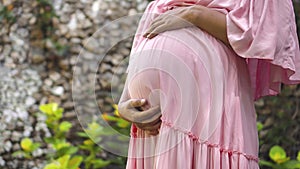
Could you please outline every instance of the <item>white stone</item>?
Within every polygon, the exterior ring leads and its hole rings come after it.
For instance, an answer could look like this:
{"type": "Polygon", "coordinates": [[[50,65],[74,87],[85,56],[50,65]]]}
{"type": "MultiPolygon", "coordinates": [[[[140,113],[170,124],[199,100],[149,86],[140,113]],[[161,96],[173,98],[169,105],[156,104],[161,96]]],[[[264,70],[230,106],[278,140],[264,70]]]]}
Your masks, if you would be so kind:
{"type": "Polygon", "coordinates": [[[76,16],[78,20],[85,20],[86,18],[86,17],[82,11],[80,10],[76,10],[76,16]]]}
{"type": "Polygon", "coordinates": [[[64,88],[61,86],[56,86],[51,89],[51,93],[58,96],[62,96],[64,93],[64,88]]]}
{"type": "Polygon", "coordinates": [[[26,106],[29,107],[36,103],[36,100],[32,97],[30,96],[26,98],[25,103],[26,106]]]}
{"type": "Polygon", "coordinates": [[[77,22],[76,15],[74,14],[72,14],[71,18],[68,24],[68,29],[69,27],[70,31],[72,31],[76,29],[77,29],[77,22]]]}
{"type": "Polygon", "coordinates": [[[6,141],[4,144],[4,147],[5,151],[9,152],[10,151],[12,147],[12,143],[10,141],[6,141]]]}
{"type": "Polygon", "coordinates": [[[22,136],[22,134],[16,131],[13,131],[12,135],[11,133],[11,140],[14,141],[19,141],[22,136]]]}
{"type": "Polygon", "coordinates": [[[136,15],[137,13],[136,9],[131,9],[128,11],[128,15],[136,15]]]}
{"type": "Polygon", "coordinates": [[[35,157],[41,156],[43,153],[42,149],[39,148],[37,149],[36,150],[32,152],[32,155],[35,157]]]}
{"type": "Polygon", "coordinates": [[[20,109],[22,108],[17,107],[16,110],[18,118],[24,121],[28,119],[28,112],[25,110],[20,109]]]}
{"type": "Polygon", "coordinates": [[[0,155],[0,166],[5,166],[5,162],[6,163],[0,155]]]}
{"type": "Polygon", "coordinates": [[[31,25],[35,24],[37,20],[37,19],[34,15],[31,19],[30,17],[29,24],[31,25]]]}

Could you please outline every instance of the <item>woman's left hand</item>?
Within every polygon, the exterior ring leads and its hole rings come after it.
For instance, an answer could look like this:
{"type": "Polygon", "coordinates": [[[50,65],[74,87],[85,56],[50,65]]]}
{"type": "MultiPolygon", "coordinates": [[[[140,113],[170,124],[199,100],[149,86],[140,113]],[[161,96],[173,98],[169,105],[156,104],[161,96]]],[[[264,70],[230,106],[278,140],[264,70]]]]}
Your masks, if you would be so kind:
{"type": "Polygon", "coordinates": [[[174,9],[168,11],[162,14],[155,18],[146,32],[143,36],[150,39],[154,37],[160,33],[167,31],[193,26],[193,24],[189,21],[190,13],[190,7],[184,7],[178,7],[174,9]]]}

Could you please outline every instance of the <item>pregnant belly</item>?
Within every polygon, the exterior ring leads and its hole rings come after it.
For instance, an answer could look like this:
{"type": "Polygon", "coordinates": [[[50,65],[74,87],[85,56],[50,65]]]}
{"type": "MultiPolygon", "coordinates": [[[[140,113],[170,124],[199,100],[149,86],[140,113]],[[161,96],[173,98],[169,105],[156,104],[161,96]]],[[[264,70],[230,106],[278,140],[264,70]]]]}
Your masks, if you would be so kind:
{"type": "Polygon", "coordinates": [[[153,39],[149,40],[144,39],[133,53],[132,58],[129,64],[129,71],[127,79],[128,83],[128,91],[131,98],[146,98],[150,106],[161,105],[162,115],[162,119],[169,121],[187,130],[191,130],[196,120],[201,119],[202,123],[197,125],[197,130],[203,130],[202,137],[205,138],[216,128],[208,125],[208,121],[212,124],[219,124],[216,122],[220,119],[222,111],[224,76],[222,69],[222,64],[219,56],[206,33],[198,31],[196,35],[191,28],[186,30],[170,31],[157,36],[153,39]]]}

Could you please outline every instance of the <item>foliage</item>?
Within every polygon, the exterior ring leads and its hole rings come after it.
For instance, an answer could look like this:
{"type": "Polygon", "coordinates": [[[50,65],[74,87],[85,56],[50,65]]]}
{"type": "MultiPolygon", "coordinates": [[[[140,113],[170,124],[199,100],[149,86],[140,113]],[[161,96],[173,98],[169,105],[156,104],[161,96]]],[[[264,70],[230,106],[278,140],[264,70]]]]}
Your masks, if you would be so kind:
{"type": "MultiPolygon", "coordinates": [[[[89,123],[87,129],[86,127],[85,132],[78,132],[78,136],[79,136],[86,139],[83,143],[84,144],[79,145],[79,148],[88,152],[88,157],[87,155],[84,159],[85,164],[85,168],[89,169],[90,168],[95,169],[104,167],[110,164],[110,163],[114,163],[122,165],[124,165],[125,159],[121,157],[113,160],[107,160],[97,159],[96,153],[101,151],[101,148],[97,145],[102,143],[103,142],[102,138],[112,136],[116,133],[112,133],[111,129],[105,126],[102,126],[98,123],[94,121],[90,123],[89,123]]],[[[118,108],[117,110],[117,105],[113,105],[114,111],[113,115],[108,115],[110,114],[104,113],[102,116],[103,119],[109,123],[111,123],[114,128],[115,129],[119,132],[125,134],[129,134],[129,131],[130,123],[126,121],[119,117],[118,108]]],[[[113,144],[115,143],[111,143],[111,148],[116,147],[118,146],[113,144]]]]}
{"type": "Polygon", "coordinates": [[[269,155],[270,159],[274,162],[271,162],[263,160],[260,161],[260,165],[263,166],[267,166],[272,168],[273,169],[299,169],[300,167],[300,152],[299,150],[297,160],[290,160],[290,157],[287,157],[285,150],[281,147],[277,145],[271,148],[269,152],[269,155]]]}
{"type": "Polygon", "coordinates": [[[80,165],[82,161],[82,157],[80,156],[75,156],[71,158],[71,156],[69,155],[65,155],[61,157],[49,164],[44,167],[44,169],[79,169],[79,165],[80,165]]]}
{"type": "Polygon", "coordinates": [[[19,151],[14,152],[12,155],[13,156],[22,156],[28,159],[32,158],[32,153],[37,149],[40,147],[40,143],[34,143],[31,139],[26,137],[22,139],[20,144],[21,148],[21,150],[19,151]]]}
{"type": "Polygon", "coordinates": [[[13,11],[14,6],[11,4],[12,5],[4,6],[0,6],[0,23],[3,24],[7,23],[9,24],[15,22],[16,19],[12,11],[13,11]]]}
{"type": "Polygon", "coordinates": [[[104,167],[111,163],[109,162],[111,161],[106,161],[101,159],[97,159],[97,153],[101,152],[101,148],[95,143],[99,143],[101,140],[102,139],[101,136],[105,134],[103,131],[103,127],[98,124],[99,123],[93,122],[89,124],[88,123],[88,128],[84,131],[86,132],[78,132],[78,135],[86,139],[83,143],[84,144],[79,145],[79,148],[83,150],[88,152],[88,156],[85,156],[84,160],[85,166],[85,168],[89,169],[91,168],[95,169],[104,167]],[[94,140],[91,139],[94,138],[94,140]]]}
{"type": "Polygon", "coordinates": [[[46,143],[47,143],[55,150],[55,154],[49,154],[50,158],[60,158],[64,156],[69,155],[75,154],[78,150],[78,148],[73,146],[71,143],[66,140],[67,133],[68,133],[72,126],[73,125],[69,122],[65,121],[60,122],[63,116],[63,108],[60,108],[57,103],[48,103],[50,104],[41,105],[40,107],[40,111],[44,113],[47,117],[46,122],[47,126],[52,130],[53,134],[53,136],[44,139],[46,143]]]}
{"type": "MultiPolygon", "coordinates": [[[[44,138],[45,143],[52,148],[55,152],[47,154],[47,158],[49,162],[43,169],[80,169],[81,165],[86,169],[97,169],[105,167],[112,163],[120,165],[125,165],[125,159],[120,157],[113,159],[104,159],[100,157],[102,150],[98,144],[102,141],[103,136],[110,136],[115,133],[113,133],[107,128],[102,126],[98,123],[94,121],[88,124],[88,126],[85,132],[78,132],[78,136],[83,139],[82,143],[78,145],[73,144],[67,140],[67,136],[73,125],[69,122],[62,120],[63,116],[64,109],[60,107],[57,103],[50,103],[39,106],[39,110],[46,116],[46,124],[52,133],[51,137],[44,138]],[[78,151],[82,152],[80,152],[78,156],[78,151]]],[[[15,156],[20,155],[26,158],[32,158],[32,152],[39,148],[41,144],[39,143],[35,143],[29,138],[24,138],[20,143],[22,150],[14,153],[15,156]]],[[[116,105],[114,105],[115,109],[114,116],[105,114],[106,119],[109,122],[115,122],[119,128],[129,131],[129,123],[122,120],[118,116],[118,112],[116,105]]]]}

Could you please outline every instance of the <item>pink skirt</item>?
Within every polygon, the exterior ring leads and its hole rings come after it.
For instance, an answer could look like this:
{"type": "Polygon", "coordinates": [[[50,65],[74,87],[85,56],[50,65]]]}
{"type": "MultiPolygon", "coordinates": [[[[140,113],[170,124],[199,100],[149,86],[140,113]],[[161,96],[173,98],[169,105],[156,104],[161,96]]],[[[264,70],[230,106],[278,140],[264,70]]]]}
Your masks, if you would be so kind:
{"type": "Polygon", "coordinates": [[[128,74],[123,94],[133,98],[146,98],[150,106],[160,105],[162,112],[162,124],[158,136],[149,136],[144,131],[132,126],[128,156],[127,169],[254,169],[258,169],[258,140],[256,126],[256,117],[250,83],[249,75],[245,59],[238,57],[235,53],[213,37],[195,27],[165,32],[150,40],[143,39],[132,55],[128,69],[128,74]]]}

